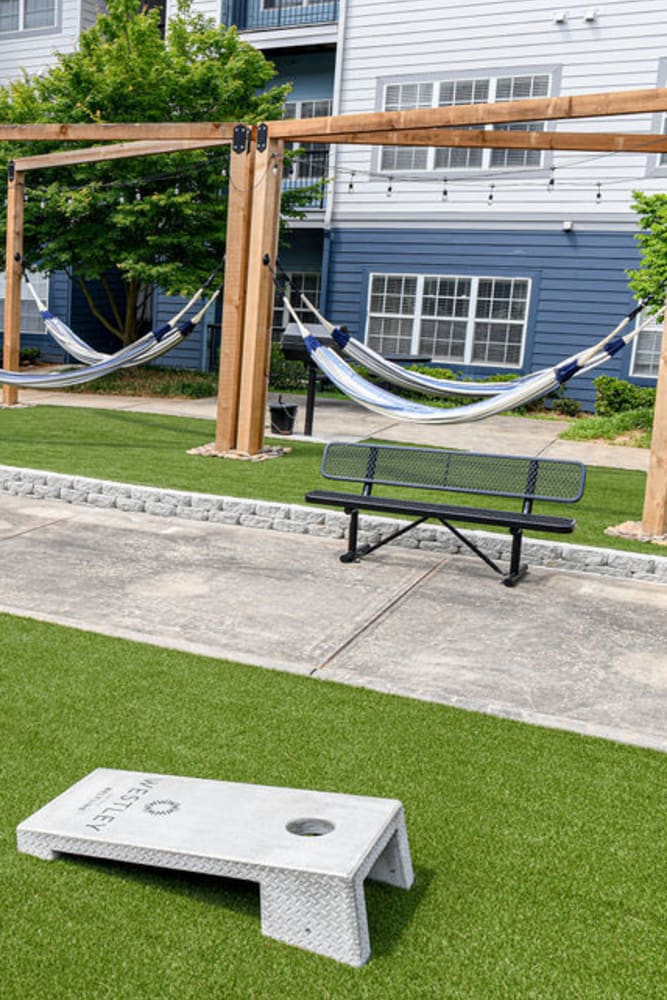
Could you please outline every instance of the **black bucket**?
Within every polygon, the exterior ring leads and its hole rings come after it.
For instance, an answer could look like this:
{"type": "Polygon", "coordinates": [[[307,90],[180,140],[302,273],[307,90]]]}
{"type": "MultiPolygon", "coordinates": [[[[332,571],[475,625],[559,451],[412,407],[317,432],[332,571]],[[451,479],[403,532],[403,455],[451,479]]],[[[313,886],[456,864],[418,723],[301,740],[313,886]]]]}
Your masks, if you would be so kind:
{"type": "Polygon", "coordinates": [[[288,435],[293,433],[298,407],[296,404],[284,404],[280,396],[277,403],[270,404],[270,418],[271,432],[275,434],[288,435]]]}

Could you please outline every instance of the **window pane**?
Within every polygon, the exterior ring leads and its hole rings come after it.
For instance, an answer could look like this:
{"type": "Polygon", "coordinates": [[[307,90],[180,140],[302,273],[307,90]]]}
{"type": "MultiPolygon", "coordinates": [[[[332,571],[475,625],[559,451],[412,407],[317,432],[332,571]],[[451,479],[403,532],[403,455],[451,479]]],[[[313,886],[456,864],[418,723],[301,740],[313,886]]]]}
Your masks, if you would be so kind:
{"type": "Polygon", "coordinates": [[[472,361],[508,365],[516,365],[520,363],[527,311],[528,281],[524,279],[483,278],[479,280],[476,313],[472,354],[472,361]]]}
{"type": "Polygon", "coordinates": [[[33,28],[48,27],[55,24],[55,0],[24,0],[25,5],[24,10],[24,28],[29,29],[33,28]]]}
{"type": "MultiPolygon", "coordinates": [[[[45,334],[45,328],[37,306],[26,284],[22,282],[21,287],[21,333],[45,334]]],[[[29,277],[38,295],[44,302],[48,302],[49,282],[49,275],[38,273],[30,273],[29,277]]],[[[5,283],[5,272],[0,272],[0,315],[4,315],[5,283]]]]}
{"type": "Polygon", "coordinates": [[[368,336],[368,344],[385,355],[405,355],[411,353],[413,321],[416,300],[417,280],[415,276],[401,275],[373,275],[371,285],[368,336]]]}
{"type": "Polygon", "coordinates": [[[636,376],[651,377],[657,377],[659,365],[663,331],[661,325],[647,327],[639,334],[637,339],[633,363],[632,374],[636,376]]]}
{"type": "MultiPolygon", "coordinates": [[[[384,107],[385,111],[431,107],[433,98],[433,83],[415,83],[391,84],[386,87],[384,107]]],[[[425,170],[428,164],[428,148],[398,147],[382,147],[380,162],[380,169],[386,171],[425,170]]]]}
{"type": "Polygon", "coordinates": [[[6,32],[18,30],[19,24],[19,0],[0,0],[0,32],[6,32]]]}
{"type": "MultiPolygon", "coordinates": [[[[302,322],[311,324],[316,322],[314,315],[301,301],[300,293],[304,293],[316,308],[319,308],[321,274],[317,272],[288,272],[292,282],[288,292],[289,301],[302,322]]],[[[272,327],[272,339],[280,340],[286,326],[293,321],[282,301],[282,295],[276,289],[272,327]]]]}
{"type": "Polygon", "coordinates": [[[419,353],[440,360],[454,362],[463,362],[465,355],[465,347],[467,324],[461,321],[429,320],[422,320],[419,342],[419,353]]]}
{"type": "MultiPolygon", "coordinates": [[[[527,76],[502,77],[497,80],[496,89],[496,101],[510,101],[536,97],[549,96],[550,76],[545,74],[527,76]]],[[[542,163],[542,154],[541,150],[493,149],[490,156],[490,166],[504,168],[540,167],[542,163]]],[[[544,122],[531,122],[529,123],[516,123],[494,126],[494,130],[509,131],[544,131],[544,122]]]]}

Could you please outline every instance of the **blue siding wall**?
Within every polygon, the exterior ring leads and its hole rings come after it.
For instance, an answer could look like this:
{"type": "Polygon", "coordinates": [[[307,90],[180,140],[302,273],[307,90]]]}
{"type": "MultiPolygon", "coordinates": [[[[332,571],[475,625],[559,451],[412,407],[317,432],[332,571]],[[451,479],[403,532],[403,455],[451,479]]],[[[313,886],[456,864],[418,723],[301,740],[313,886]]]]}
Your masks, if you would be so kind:
{"type": "Polygon", "coordinates": [[[277,74],[270,82],[270,87],[288,82],[293,86],[287,101],[308,100],[319,100],[331,98],[333,94],[333,86],[335,67],[335,55],[334,51],[320,50],[316,52],[296,52],[285,55],[273,55],[269,52],[268,57],[275,65],[277,74]]]}
{"type": "MultiPolygon", "coordinates": [[[[350,331],[364,339],[369,279],[371,272],[474,275],[527,276],[533,281],[523,373],[548,366],[589,345],[611,330],[635,303],[627,286],[626,269],[638,266],[638,253],[632,233],[495,230],[462,230],[430,231],[333,229],[332,233],[326,307],[331,320],[348,325],[350,331]]],[[[594,409],[593,378],[601,372],[628,379],[631,356],[630,346],[594,373],[569,382],[567,394],[580,400],[586,410],[594,409]]],[[[463,368],[467,376],[484,377],[492,373],[492,369],[463,368]]]]}
{"type": "MultiPolygon", "coordinates": [[[[203,320],[187,338],[179,345],[157,360],[156,364],[163,367],[180,368],[202,371],[207,370],[209,357],[209,325],[215,323],[219,307],[217,303],[211,306],[203,320]]],[[[188,299],[177,297],[170,297],[159,291],[155,296],[154,319],[154,328],[158,328],[173,318],[188,299]]],[[[192,317],[201,306],[200,302],[187,314],[192,317]]]]}

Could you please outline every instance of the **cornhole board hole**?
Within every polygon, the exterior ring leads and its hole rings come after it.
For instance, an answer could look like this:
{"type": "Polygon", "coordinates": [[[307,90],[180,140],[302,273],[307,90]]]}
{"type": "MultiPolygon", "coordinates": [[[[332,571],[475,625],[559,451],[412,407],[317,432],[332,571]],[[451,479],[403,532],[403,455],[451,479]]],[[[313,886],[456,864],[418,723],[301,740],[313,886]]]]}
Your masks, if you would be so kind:
{"type": "Polygon", "coordinates": [[[17,826],[18,851],[51,861],[61,854],[74,854],[259,882],[262,932],[268,936],[354,966],[362,966],[371,954],[363,886],[366,877],[408,889],[414,882],[402,805],[397,800],[99,768],[96,769],[17,826]]]}

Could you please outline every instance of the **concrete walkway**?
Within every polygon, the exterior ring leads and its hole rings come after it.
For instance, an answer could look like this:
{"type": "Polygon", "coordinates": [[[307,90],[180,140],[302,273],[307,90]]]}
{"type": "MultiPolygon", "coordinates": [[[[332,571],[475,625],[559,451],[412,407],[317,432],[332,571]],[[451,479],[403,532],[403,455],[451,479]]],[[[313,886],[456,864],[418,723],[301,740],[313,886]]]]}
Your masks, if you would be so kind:
{"type": "MultiPolygon", "coordinates": [[[[472,709],[667,751],[667,586],[535,567],[516,589],[505,589],[479,561],[456,555],[388,547],[358,564],[340,564],[340,540],[72,505],[23,496],[1,496],[0,501],[0,555],[11,570],[0,577],[0,609],[87,630],[472,709]]],[[[498,418],[479,425],[434,429],[408,427],[407,434],[342,402],[326,401],[316,410],[315,429],[320,437],[379,437],[524,453],[559,453],[553,422],[498,418]]],[[[39,401],[213,417],[213,401],[166,401],[39,393],[39,401]]],[[[622,456],[642,467],[634,449],[615,449],[613,462],[588,444],[587,463],[621,465],[622,456]]]]}
{"type": "MultiPolygon", "coordinates": [[[[334,399],[317,399],[312,439],[322,441],[374,438],[437,447],[449,447],[490,452],[548,456],[553,458],[576,459],[587,464],[645,471],[648,467],[648,450],[615,446],[602,442],[568,442],[559,440],[558,436],[570,423],[566,420],[543,420],[498,416],[473,423],[431,426],[391,421],[344,400],[334,399]]],[[[216,399],[191,400],[122,396],[105,396],[93,393],[70,393],[42,390],[21,390],[20,400],[27,403],[113,409],[208,419],[214,420],[216,416],[216,399]]],[[[305,398],[284,393],[281,397],[285,403],[295,402],[299,407],[294,439],[302,438],[305,404],[305,398]]],[[[266,428],[268,434],[270,427],[267,412],[266,428]]],[[[271,399],[276,400],[278,395],[272,394],[271,399]]]]}

